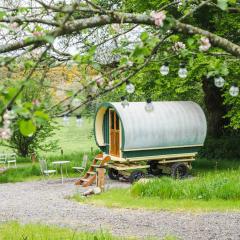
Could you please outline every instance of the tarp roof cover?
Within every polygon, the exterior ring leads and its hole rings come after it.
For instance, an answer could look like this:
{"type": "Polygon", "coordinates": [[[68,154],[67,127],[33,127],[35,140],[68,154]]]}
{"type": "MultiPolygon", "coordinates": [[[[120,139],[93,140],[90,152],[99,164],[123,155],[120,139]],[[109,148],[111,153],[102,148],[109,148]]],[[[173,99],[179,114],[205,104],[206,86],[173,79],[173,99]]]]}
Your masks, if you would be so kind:
{"type": "Polygon", "coordinates": [[[130,102],[129,106],[123,107],[120,102],[111,102],[110,104],[115,108],[121,119],[124,130],[124,143],[123,150],[150,148],[171,147],[175,146],[198,145],[203,145],[206,136],[207,128],[206,118],[203,111],[199,105],[190,101],[175,101],[169,102],[153,102],[154,108],[153,112],[147,112],[145,109],[146,102],[130,102]]]}

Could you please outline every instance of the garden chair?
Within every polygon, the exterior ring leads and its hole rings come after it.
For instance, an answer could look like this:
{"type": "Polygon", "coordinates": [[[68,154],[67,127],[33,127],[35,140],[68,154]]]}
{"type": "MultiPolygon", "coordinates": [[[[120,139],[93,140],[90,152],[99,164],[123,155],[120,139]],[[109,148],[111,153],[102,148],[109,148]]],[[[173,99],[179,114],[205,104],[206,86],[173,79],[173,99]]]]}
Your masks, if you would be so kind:
{"type": "Polygon", "coordinates": [[[82,162],[81,166],[77,167],[72,167],[72,168],[80,173],[82,173],[85,169],[87,165],[88,157],[89,156],[85,154],[84,153],[82,162]]]}
{"type": "Polygon", "coordinates": [[[16,154],[14,153],[9,153],[11,154],[6,154],[6,160],[5,161],[8,166],[9,169],[12,162],[13,165],[14,163],[15,169],[17,167],[16,164],[16,154]]]}
{"type": "Polygon", "coordinates": [[[49,177],[50,175],[56,173],[56,170],[48,170],[47,165],[47,163],[45,159],[41,159],[43,160],[39,160],[40,168],[42,175],[45,176],[49,177]]]}
{"type": "Polygon", "coordinates": [[[6,154],[0,154],[0,165],[4,165],[5,167],[6,161],[6,154]]]}

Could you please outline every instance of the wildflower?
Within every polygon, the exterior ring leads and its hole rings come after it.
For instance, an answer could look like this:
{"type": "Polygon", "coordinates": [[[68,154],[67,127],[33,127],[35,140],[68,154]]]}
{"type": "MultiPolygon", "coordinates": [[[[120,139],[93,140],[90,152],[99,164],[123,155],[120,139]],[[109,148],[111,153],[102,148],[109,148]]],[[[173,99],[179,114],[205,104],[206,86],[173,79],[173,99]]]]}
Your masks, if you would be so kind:
{"type": "Polygon", "coordinates": [[[96,94],[98,89],[96,88],[98,87],[94,86],[90,89],[90,91],[92,94],[96,94]]]}
{"type": "Polygon", "coordinates": [[[6,111],[3,116],[4,121],[7,120],[9,120],[11,118],[9,112],[10,111],[6,111]]]}
{"type": "Polygon", "coordinates": [[[32,33],[34,34],[33,35],[37,37],[40,37],[44,34],[42,32],[36,31],[32,33]]]}
{"type": "Polygon", "coordinates": [[[186,48],[185,44],[182,42],[177,42],[173,45],[172,49],[176,52],[180,51],[186,48]]]}
{"type": "Polygon", "coordinates": [[[12,133],[10,128],[1,128],[0,131],[0,138],[2,138],[4,140],[9,140],[11,137],[12,133]]]}
{"type": "Polygon", "coordinates": [[[199,49],[201,51],[208,51],[211,46],[211,44],[208,38],[204,37],[203,36],[200,40],[200,44],[199,49]]]}
{"type": "Polygon", "coordinates": [[[108,85],[110,88],[113,87],[114,83],[114,81],[109,81],[108,85]]]}
{"type": "Polygon", "coordinates": [[[8,128],[10,126],[11,122],[10,120],[4,120],[3,125],[4,123],[4,128],[8,128]]]}
{"type": "Polygon", "coordinates": [[[97,76],[96,80],[95,80],[98,87],[101,87],[103,85],[104,81],[104,80],[101,76],[97,76]]]}
{"type": "Polygon", "coordinates": [[[17,22],[14,22],[9,25],[11,30],[13,30],[13,31],[17,29],[19,25],[17,22]]]}
{"type": "Polygon", "coordinates": [[[133,62],[129,60],[127,63],[127,66],[132,67],[133,66],[133,62]]]}
{"type": "Polygon", "coordinates": [[[158,26],[163,27],[164,23],[163,22],[166,18],[166,16],[164,12],[162,11],[160,12],[153,12],[152,11],[151,16],[154,20],[155,25],[158,26]]]}
{"type": "Polygon", "coordinates": [[[39,105],[40,107],[40,101],[38,99],[34,99],[32,102],[32,104],[38,107],[39,105]]]}

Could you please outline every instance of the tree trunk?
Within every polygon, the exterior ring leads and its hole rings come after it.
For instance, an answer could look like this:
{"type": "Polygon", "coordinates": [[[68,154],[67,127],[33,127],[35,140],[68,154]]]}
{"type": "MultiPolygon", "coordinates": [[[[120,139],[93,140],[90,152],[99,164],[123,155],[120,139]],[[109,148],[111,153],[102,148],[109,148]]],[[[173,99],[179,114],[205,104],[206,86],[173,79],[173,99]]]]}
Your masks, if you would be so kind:
{"type": "Polygon", "coordinates": [[[220,88],[215,87],[214,82],[212,78],[204,78],[203,81],[203,90],[205,94],[204,99],[205,104],[207,112],[208,128],[208,135],[214,137],[219,137],[223,135],[224,133],[224,127],[228,124],[228,120],[224,118],[227,112],[226,106],[223,103],[224,100],[222,96],[222,92],[220,88]]]}

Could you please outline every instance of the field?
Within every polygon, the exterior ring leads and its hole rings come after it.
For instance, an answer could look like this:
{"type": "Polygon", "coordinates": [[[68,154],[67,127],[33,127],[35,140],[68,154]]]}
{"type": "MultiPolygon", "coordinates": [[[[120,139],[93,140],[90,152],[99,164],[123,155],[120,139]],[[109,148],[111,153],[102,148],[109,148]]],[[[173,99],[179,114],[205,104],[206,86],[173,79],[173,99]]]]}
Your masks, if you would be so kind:
{"type": "MultiPolygon", "coordinates": [[[[93,133],[93,120],[88,118],[89,119],[84,119],[83,123],[81,126],[77,126],[75,118],[71,117],[68,124],[67,125],[63,125],[62,119],[58,119],[58,122],[60,126],[60,129],[56,131],[56,134],[53,139],[59,141],[59,145],[61,149],[63,149],[64,154],[72,154],[82,152],[91,152],[92,149],[95,150],[97,149],[94,138],[93,133]]],[[[57,153],[51,152],[53,153],[48,153],[48,155],[58,155],[57,153]]]]}

